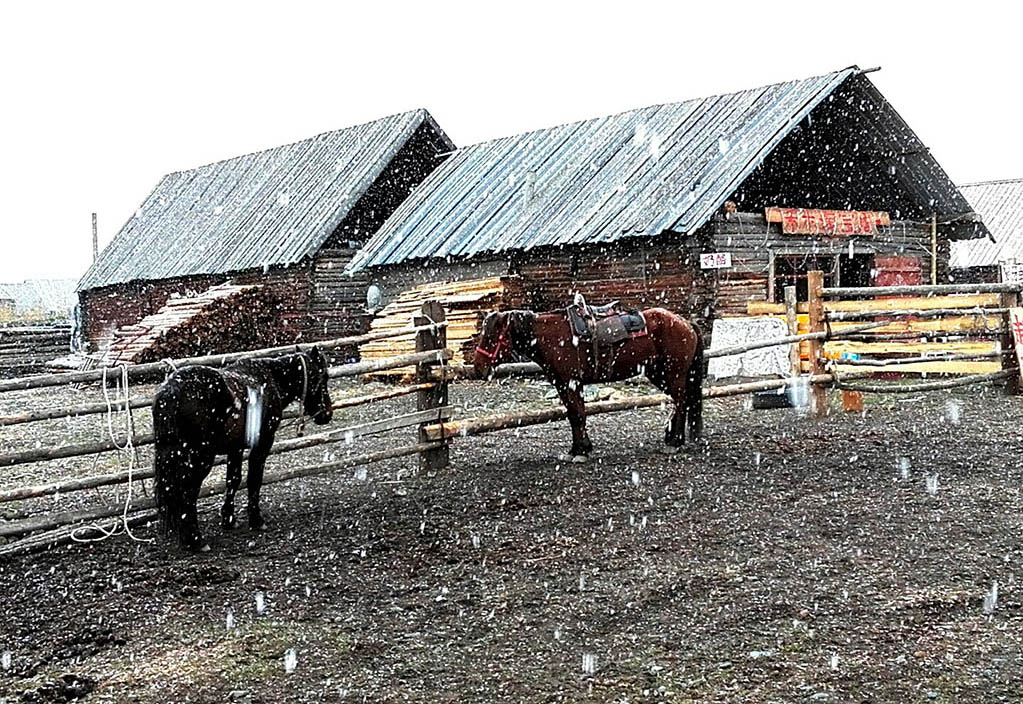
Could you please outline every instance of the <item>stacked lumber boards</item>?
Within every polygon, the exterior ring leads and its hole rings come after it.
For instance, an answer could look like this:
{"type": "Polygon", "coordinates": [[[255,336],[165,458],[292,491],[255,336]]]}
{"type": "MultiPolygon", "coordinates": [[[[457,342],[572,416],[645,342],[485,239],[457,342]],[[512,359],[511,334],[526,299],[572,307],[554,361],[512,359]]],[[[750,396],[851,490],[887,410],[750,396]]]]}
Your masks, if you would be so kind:
{"type": "Polygon", "coordinates": [[[68,354],[70,347],[71,325],[66,323],[23,326],[0,326],[0,374],[7,376],[17,376],[43,369],[47,363],[55,358],[68,354]]]}
{"type": "Polygon", "coordinates": [[[213,287],[195,296],[173,296],[160,310],[132,325],[124,326],[116,330],[104,358],[106,365],[127,363],[140,364],[168,358],[180,358],[261,348],[278,344],[282,326],[280,299],[267,288],[257,285],[238,286],[228,283],[213,287]]]}
{"type": "MultiPolygon", "coordinates": [[[[482,320],[486,314],[494,310],[521,307],[524,299],[522,282],[518,276],[496,276],[465,281],[425,284],[405,291],[376,315],[370,326],[371,332],[399,330],[411,326],[411,322],[419,313],[423,303],[429,300],[437,300],[445,310],[447,326],[447,345],[453,355],[450,364],[457,365],[472,363],[482,320]]],[[[415,352],[415,337],[412,333],[398,337],[375,341],[359,346],[360,358],[365,361],[415,352]]],[[[411,372],[411,368],[382,371],[381,375],[406,376],[411,372]]]]}
{"type": "MultiPolygon", "coordinates": [[[[914,374],[980,374],[998,371],[1003,367],[999,358],[941,361],[941,356],[1003,352],[1001,337],[1005,323],[1003,313],[985,312],[984,308],[997,308],[1001,305],[999,294],[956,294],[922,297],[891,297],[862,300],[827,300],[823,302],[825,312],[850,313],[865,311],[963,311],[945,313],[937,317],[920,318],[911,315],[892,317],[889,323],[857,336],[856,340],[834,340],[824,343],[824,356],[835,361],[838,371],[866,371],[914,374]],[[849,358],[886,359],[905,357],[935,357],[933,361],[893,365],[842,364],[841,359],[849,358]]],[[[750,301],[747,308],[748,315],[766,315],[784,317],[784,304],[750,301]]],[[[809,332],[807,304],[802,302],[797,305],[798,332],[809,332]]],[[[865,320],[830,322],[831,331],[837,332],[862,324],[865,320]]],[[[800,342],[803,372],[809,370],[809,344],[800,342]]],[[[884,321],[887,317],[880,315],[871,319],[884,321]]]]}

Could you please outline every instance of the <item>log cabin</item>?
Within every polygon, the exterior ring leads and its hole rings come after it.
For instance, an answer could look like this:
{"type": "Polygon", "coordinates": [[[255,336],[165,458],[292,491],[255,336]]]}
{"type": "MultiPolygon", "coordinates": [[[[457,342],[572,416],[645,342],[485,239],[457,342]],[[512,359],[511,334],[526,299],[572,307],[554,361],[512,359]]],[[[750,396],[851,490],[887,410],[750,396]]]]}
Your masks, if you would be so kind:
{"type": "Polygon", "coordinates": [[[723,95],[653,106],[459,148],[404,201],[347,265],[350,273],[366,278],[386,303],[408,289],[425,283],[518,276],[524,289],[524,304],[538,311],[565,306],[577,290],[595,303],[616,300],[636,306],[662,305],[705,323],[719,316],[744,315],[751,301],[780,301],[786,284],[795,284],[804,297],[807,271],[825,270],[827,285],[874,285],[947,281],[951,241],[986,236],[984,224],[925,146],[869,79],[869,72],[855,66],[818,76],[723,95]]]}
{"type": "Polygon", "coordinates": [[[282,326],[275,339],[289,341],[312,341],[362,332],[369,321],[364,304],[366,280],[343,272],[355,251],[455,146],[426,110],[420,109],[316,136],[306,140],[166,175],[77,283],[80,335],[89,352],[104,352],[119,328],[130,326],[160,310],[172,296],[198,295],[219,284],[260,285],[279,303],[282,326]]]}

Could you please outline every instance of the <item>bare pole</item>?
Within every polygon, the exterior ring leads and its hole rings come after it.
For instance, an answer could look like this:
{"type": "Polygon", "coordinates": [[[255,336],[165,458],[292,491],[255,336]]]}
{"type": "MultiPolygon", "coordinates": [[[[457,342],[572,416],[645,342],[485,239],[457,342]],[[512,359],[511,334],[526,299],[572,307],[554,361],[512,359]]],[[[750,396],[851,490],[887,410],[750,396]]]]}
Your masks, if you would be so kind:
{"type": "Polygon", "coordinates": [[[92,260],[95,264],[96,260],[97,262],[99,249],[98,246],[98,228],[97,213],[93,212],[91,216],[92,230],[92,260]]]}

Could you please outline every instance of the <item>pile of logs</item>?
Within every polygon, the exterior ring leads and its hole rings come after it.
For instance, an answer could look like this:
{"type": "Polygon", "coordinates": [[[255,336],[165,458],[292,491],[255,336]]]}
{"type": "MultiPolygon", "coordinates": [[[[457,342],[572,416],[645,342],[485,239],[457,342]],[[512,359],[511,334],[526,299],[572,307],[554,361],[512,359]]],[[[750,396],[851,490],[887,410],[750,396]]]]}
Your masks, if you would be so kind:
{"type": "MultiPolygon", "coordinates": [[[[478,334],[483,318],[490,311],[522,306],[523,290],[521,280],[516,276],[505,276],[446,283],[434,283],[422,285],[401,293],[396,300],[380,311],[371,323],[371,331],[396,330],[411,326],[412,318],[418,315],[423,303],[428,300],[437,300],[446,311],[447,329],[447,346],[452,352],[451,365],[472,364],[478,334]]],[[[415,336],[411,333],[405,336],[370,342],[359,347],[361,360],[370,360],[415,352],[415,336]]],[[[400,376],[408,374],[411,368],[390,370],[385,374],[400,376]]]]}
{"type": "Polygon", "coordinates": [[[68,354],[70,346],[71,328],[70,324],[0,327],[0,374],[7,376],[18,376],[43,369],[47,362],[57,357],[68,354]]]}
{"type": "Polygon", "coordinates": [[[115,333],[104,360],[109,365],[126,363],[139,364],[161,360],[255,349],[282,344],[281,302],[275,294],[261,286],[243,286],[221,284],[195,296],[173,297],[158,311],[135,324],[121,327],[115,333]]]}

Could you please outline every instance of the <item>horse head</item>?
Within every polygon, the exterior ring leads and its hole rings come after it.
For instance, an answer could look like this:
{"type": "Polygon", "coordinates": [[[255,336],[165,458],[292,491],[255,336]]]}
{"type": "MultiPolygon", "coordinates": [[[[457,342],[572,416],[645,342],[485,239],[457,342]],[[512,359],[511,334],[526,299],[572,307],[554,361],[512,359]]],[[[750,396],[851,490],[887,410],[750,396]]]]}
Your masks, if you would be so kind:
{"type": "Polygon", "coordinates": [[[326,359],[320,349],[314,346],[307,352],[303,352],[305,381],[305,397],[302,401],[304,412],[312,417],[314,423],[321,425],[329,423],[332,418],[332,402],[329,394],[328,381],[328,365],[326,359]]]}
{"type": "Polygon", "coordinates": [[[483,377],[490,373],[492,368],[515,359],[517,354],[527,353],[529,345],[533,342],[536,314],[530,311],[516,310],[504,312],[492,312],[484,319],[474,358],[474,368],[478,376],[483,377]]]}
{"type": "Polygon", "coordinates": [[[488,314],[482,323],[478,346],[475,351],[474,362],[474,368],[478,377],[485,377],[491,369],[506,360],[511,347],[511,341],[508,329],[508,323],[509,313],[495,311],[488,314]]]}

